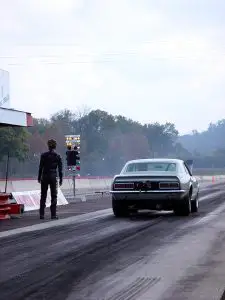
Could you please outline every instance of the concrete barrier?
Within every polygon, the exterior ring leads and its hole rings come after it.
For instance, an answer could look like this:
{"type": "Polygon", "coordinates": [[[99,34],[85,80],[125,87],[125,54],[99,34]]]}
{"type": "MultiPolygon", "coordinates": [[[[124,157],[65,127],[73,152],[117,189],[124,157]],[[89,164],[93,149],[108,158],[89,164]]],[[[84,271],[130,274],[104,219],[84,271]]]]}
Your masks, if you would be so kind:
{"type": "MultiPolygon", "coordinates": [[[[105,191],[109,190],[112,182],[112,177],[76,177],[76,191],[81,194],[92,191],[98,191],[105,190],[105,191]]],[[[40,185],[37,180],[26,178],[24,179],[8,179],[7,192],[11,193],[12,192],[20,192],[25,191],[40,190],[40,185]]],[[[216,175],[214,176],[196,176],[200,183],[203,182],[216,182],[225,180],[225,175],[216,175]]],[[[72,191],[73,187],[72,178],[65,178],[63,182],[63,186],[61,187],[62,191],[72,191]]],[[[5,181],[0,179],[0,191],[4,192],[5,186],[5,181]]]]}

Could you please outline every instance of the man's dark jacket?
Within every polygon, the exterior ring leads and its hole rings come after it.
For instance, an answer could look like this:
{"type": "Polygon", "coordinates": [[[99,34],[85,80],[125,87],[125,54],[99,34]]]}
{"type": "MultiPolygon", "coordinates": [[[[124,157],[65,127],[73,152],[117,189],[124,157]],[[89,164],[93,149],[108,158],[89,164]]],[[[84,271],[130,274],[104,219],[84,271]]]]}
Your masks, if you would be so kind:
{"type": "Polygon", "coordinates": [[[57,174],[57,169],[58,167],[58,171],[60,184],[62,183],[63,176],[62,167],[62,160],[60,155],[54,151],[52,150],[51,150],[41,154],[39,169],[38,177],[38,181],[52,179],[50,178],[58,177],[57,174]]]}

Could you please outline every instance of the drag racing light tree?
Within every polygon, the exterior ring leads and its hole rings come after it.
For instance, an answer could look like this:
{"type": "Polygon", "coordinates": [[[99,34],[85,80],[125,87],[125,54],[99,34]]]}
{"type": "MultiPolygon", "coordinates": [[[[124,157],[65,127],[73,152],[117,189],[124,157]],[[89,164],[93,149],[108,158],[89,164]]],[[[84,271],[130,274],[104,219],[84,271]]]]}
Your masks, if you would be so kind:
{"type": "Polygon", "coordinates": [[[72,167],[76,165],[76,154],[75,152],[77,151],[71,150],[70,146],[67,147],[66,157],[67,165],[68,167],[72,167]]]}
{"type": "Polygon", "coordinates": [[[80,171],[80,146],[76,146],[74,147],[76,159],[76,170],[79,171],[80,171]]]}
{"type": "Polygon", "coordinates": [[[68,170],[72,171],[73,187],[73,194],[75,198],[75,179],[77,171],[80,171],[80,155],[79,157],[80,151],[80,135],[67,135],[65,136],[67,149],[66,154],[67,166],[68,170]]]}
{"type": "Polygon", "coordinates": [[[80,171],[80,135],[67,135],[66,138],[66,144],[67,148],[66,155],[67,166],[69,170],[78,171],[80,171]]]}

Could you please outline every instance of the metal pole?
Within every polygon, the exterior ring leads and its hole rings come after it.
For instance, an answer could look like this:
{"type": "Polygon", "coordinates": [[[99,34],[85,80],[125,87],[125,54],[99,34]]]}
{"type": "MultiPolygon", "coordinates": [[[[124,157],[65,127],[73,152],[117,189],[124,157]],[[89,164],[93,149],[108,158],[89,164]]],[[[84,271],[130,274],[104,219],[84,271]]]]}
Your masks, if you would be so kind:
{"type": "Polygon", "coordinates": [[[73,195],[75,198],[75,186],[76,188],[75,183],[75,174],[73,174],[73,195]]]}
{"type": "Polygon", "coordinates": [[[10,156],[8,151],[6,166],[6,170],[5,185],[5,194],[7,190],[8,177],[9,169],[9,156],[10,156]]]}

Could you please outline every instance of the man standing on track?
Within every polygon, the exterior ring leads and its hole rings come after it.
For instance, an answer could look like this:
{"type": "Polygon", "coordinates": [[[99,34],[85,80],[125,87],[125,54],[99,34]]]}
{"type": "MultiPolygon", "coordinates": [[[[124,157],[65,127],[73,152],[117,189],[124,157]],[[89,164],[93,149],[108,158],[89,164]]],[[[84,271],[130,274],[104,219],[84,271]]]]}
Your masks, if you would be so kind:
{"type": "Polygon", "coordinates": [[[40,214],[40,219],[44,219],[45,210],[48,187],[50,184],[51,198],[51,207],[50,205],[51,217],[53,219],[58,219],[56,212],[57,204],[57,190],[58,186],[57,175],[57,169],[58,167],[59,179],[59,184],[61,187],[63,178],[62,165],[62,160],[60,155],[55,151],[57,144],[55,140],[51,139],[47,142],[49,150],[41,154],[40,162],[39,166],[38,181],[41,185],[41,189],[40,208],[39,212],[40,214]]]}

